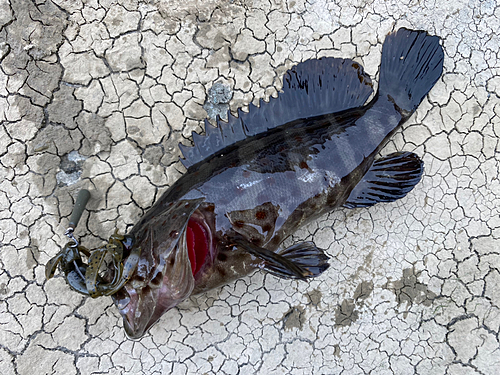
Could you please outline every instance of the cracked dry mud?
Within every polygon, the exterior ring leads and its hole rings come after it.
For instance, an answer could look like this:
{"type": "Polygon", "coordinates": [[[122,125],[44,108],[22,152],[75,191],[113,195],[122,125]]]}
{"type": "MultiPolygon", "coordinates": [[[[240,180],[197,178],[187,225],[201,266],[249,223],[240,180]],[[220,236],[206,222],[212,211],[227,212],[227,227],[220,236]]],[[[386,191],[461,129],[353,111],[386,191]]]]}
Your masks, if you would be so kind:
{"type": "Polygon", "coordinates": [[[7,374],[293,374],[497,374],[500,367],[499,331],[500,325],[500,155],[500,58],[499,49],[500,7],[493,1],[327,1],[241,0],[227,1],[175,0],[0,0],[0,374],[7,374]],[[188,144],[191,131],[201,131],[202,120],[228,106],[233,110],[276,93],[284,70],[309,58],[328,56],[356,58],[374,78],[378,70],[382,42],[387,32],[402,27],[425,30],[442,37],[445,54],[445,72],[415,114],[383,151],[412,150],[423,157],[426,168],[423,180],[405,199],[364,209],[335,211],[296,233],[290,241],[310,239],[331,254],[331,268],[321,277],[308,283],[282,280],[260,272],[190,300],[169,312],[139,341],[128,340],[110,298],[89,299],[72,292],[61,276],[45,282],[44,265],[66,241],[63,235],[77,190],[86,186],[94,192],[77,233],[87,247],[99,246],[116,228],[125,232],[184,170],[178,159],[177,142],[188,144]]]}

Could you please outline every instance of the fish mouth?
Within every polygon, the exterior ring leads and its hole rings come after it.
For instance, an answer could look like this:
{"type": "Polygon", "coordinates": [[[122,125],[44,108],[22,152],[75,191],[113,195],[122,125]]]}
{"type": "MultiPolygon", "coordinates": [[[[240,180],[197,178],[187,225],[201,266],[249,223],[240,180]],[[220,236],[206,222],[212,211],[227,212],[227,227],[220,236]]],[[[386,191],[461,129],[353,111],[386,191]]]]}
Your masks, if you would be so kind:
{"type": "Polygon", "coordinates": [[[213,240],[212,231],[203,213],[196,209],[183,217],[183,223],[178,233],[176,241],[169,241],[170,248],[161,249],[149,247],[155,243],[154,238],[155,231],[151,230],[142,242],[135,245],[150,251],[142,254],[138,269],[131,279],[122,289],[112,296],[123,318],[124,327],[128,337],[137,339],[143,336],[149,329],[163,314],[189,297],[194,289],[196,279],[201,276],[213,257],[213,240]],[[150,270],[146,276],[140,267],[145,268],[146,264],[150,270]]]}

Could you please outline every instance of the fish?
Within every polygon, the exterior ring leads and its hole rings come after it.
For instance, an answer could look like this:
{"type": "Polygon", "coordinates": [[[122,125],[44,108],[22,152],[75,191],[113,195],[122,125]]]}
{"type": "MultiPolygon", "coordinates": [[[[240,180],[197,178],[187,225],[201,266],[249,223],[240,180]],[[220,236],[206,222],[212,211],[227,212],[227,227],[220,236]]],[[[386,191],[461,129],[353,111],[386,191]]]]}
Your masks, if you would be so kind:
{"type": "Polygon", "coordinates": [[[191,296],[208,291],[259,270],[284,279],[308,280],[324,273],[329,267],[329,256],[312,242],[302,242],[283,249],[281,244],[300,227],[337,208],[360,208],[404,198],[421,179],[424,169],[423,161],[415,153],[400,151],[378,158],[379,152],[404,122],[408,120],[442,74],[444,54],[439,37],[430,35],[425,31],[402,28],[387,35],[383,43],[378,88],[375,93],[372,81],[361,65],[353,60],[327,57],[305,60],[284,73],[282,90],[267,102],[261,100],[258,106],[250,104],[248,112],[239,109],[236,116],[229,112],[227,121],[218,118],[216,127],[205,121],[205,135],[193,134],[193,146],[179,145],[187,171],[172,185],[126,235],[122,257],[134,256],[135,269],[129,268],[125,284],[111,296],[122,317],[126,334],[133,339],[141,338],[161,316],[191,296]]]}

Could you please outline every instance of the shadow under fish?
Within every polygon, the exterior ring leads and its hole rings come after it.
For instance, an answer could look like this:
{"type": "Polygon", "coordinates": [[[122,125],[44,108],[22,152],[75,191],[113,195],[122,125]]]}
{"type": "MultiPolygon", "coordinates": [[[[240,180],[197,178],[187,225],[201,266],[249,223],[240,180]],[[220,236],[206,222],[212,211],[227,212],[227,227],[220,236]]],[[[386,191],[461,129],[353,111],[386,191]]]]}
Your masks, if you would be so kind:
{"type": "Polygon", "coordinates": [[[167,311],[191,295],[203,292],[260,269],[279,277],[305,280],[319,275],[328,268],[328,256],[311,242],[300,243],[285,249],[279,248],[283,241],[301,226],[338,207],[367,207],[379,202],[391,202],[403,197],[420,181],[423,171],[423,161],[411,152],[396,152],[376,160],[377,154],[403,122],[410,117],[441,75],[443,63],[443,51],[438,38],[421,31],[400,29],[386,37],[383,47],[378,91],[370,102],[364,104],[373,93],[372,81],[359,64],[349,59],[326,58],[309,60],[295,66],[284,75],[282,92],[268,103],[261,101],[259,108],[250,104],[249,113],[238,110],[238,118],[229,114],[227,122],[218,119],[218,128],[205,122],[206,136],[193,133],[194,147],[180,146],[187,172],[173,184],[123,239],[123,257],[129,273],[112,297],[122,316],[127,336],[138,339],[167,311]]]}

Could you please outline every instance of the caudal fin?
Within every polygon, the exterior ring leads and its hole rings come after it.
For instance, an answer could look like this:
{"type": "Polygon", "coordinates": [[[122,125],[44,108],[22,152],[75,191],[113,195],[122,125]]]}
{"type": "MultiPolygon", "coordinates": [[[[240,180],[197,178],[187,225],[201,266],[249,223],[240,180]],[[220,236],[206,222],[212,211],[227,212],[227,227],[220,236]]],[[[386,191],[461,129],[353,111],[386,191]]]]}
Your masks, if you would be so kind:
{"type": "Polygon", "coordinates": [[[408,115],[414,111],[442,74],[444,52],[437,36],[431,36],[425,31],[414,31],[402,28],[397,31],[388,35],[383,45],[379,87],[379,93],[380,97],[386,97],[397,105],[403,114],[408,115]]]}

